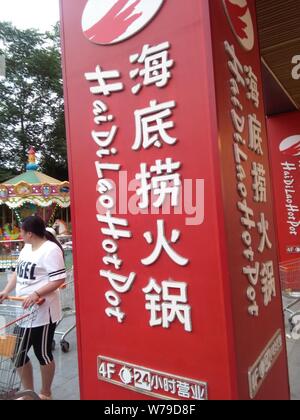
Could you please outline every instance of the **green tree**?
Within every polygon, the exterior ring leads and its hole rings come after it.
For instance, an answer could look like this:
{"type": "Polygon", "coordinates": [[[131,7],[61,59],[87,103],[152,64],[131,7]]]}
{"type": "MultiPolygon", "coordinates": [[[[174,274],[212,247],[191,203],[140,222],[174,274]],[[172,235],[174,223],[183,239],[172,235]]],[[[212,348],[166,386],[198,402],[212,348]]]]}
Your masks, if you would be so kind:
{"type": "Polygon", "coordinates": [[[0,183],[2,183],[6,181],[11,178],[12,178],[18,173],[9,170],[3,169],[0,166],[0,183]]]}
{"type": "Polygon", "coordinates": [[[35,147],[42,157],[40,164],[41,170],[53,176],[58,176],[62,179],[67,179],[67,163],[63,103],[63,94],[61,68],[61,60],[59,44],[59,28],[56,24],[52,32],[42,33],[35,30],[20,30],[5,22],[0,22],[0,55],[4,55],[6,59],[6,78],[0,81],[0,168],[11,170],[23,171],[27,162],[27,154],[31,145],[35,147]]]}

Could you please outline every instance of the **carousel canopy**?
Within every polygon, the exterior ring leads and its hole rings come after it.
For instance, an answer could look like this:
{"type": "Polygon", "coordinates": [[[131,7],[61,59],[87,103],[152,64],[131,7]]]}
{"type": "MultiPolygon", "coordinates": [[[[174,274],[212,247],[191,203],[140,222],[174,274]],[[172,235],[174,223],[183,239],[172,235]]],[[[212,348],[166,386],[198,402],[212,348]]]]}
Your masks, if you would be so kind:
{"type": "Polygon", "coordinates": [[[40,172],[31,170],[28,170],[28,171],[9,180],[4,183],[6,185],[16,185],[21,182],[25,182],[29,184],[46,184],[44,183],[53,184],[58,184],[62,182],[54,178],[48,176],[40,172]]]}
{"type": "Polygon", "coordinates": [[[7,181],[1,184],[0,185],[0,205],[5,204],[12,209],[21,207],[26,203],[31,203],[43,207],[48,207],[53,204],[57,204],[61,207],[65,208],[70,206],[70,193],[69,182],[66,181],[62,182],[37,171],[37,166],[35,162],[35,152],[32,147],[29,152],[29,157],[26,172],[7,181]]]}

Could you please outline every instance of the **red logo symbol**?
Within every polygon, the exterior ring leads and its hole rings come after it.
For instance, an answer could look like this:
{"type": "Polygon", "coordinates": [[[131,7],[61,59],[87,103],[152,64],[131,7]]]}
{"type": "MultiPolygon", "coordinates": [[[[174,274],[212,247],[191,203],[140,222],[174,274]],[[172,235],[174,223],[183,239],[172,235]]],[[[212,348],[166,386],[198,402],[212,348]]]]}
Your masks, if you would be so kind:
{"type": "Polygon", "coordinates": [[[232,30],[240,44],[246,51],[251,51],[254,46],[254,27],[250,10],[248,5],[247,0],[223,0],[223,3],[227,17],[231,26],[232,30]]]}
{"type": "Polygon", "coordinates": [[[165,0],[88,0],[83,13],[82,20],[82,29],[85,36],[92,42],[97,44],[108,45],[117,43],[123,41],[137,33],[147,25],[157,13],[165,0]]]}
{"type": "Polygon", "coordinates": [[[300,155],[300,135],[295,135],[287,138],[283,140],[280,144],[279,149],[282,153],[295,157],[299,157],[300,155]]]}

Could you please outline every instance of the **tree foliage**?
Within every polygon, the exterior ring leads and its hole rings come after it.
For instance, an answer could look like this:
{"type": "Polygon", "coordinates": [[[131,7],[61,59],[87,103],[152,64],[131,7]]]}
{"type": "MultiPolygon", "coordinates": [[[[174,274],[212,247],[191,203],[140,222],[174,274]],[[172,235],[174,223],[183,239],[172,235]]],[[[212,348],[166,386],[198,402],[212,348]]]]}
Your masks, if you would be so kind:
{"type": "Polygon", "coordinates": [[[18,173],[16,172],[14,172],[9,170],[3,169],[0,167],[0,183],[4,182],[9,179],[13,177],[18,173]]]}
{"type": "Polygon", "coordinates": [[[24,171],[27,160],[27,154],[30,146],[34,146],[37,152],[41,153],[40,167],[42,171],[52,176],[67,180],[67,165],[63,102],[63,94],[61,68],[61,60],[59,44],[59,28],[56,24],[52,32],[42,33],[35,30],[20,30],[5,22],[0,22],[0,55],[4,55],[6,60],[6,78],[0,81],[0,170],[24,171]]]}

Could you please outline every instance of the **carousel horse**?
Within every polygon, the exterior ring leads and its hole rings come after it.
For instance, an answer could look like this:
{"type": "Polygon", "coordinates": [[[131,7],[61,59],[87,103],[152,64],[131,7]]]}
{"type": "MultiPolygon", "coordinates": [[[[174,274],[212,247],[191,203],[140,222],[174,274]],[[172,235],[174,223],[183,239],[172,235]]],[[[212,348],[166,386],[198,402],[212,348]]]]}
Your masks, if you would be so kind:
{"type": "Polygon", "coordinates": [[[60,219],[56,219],[52,227],[56,231],[58,235],[64,235],[68,234],[68,230],[67,225],[65,222],[60,219]]]}

